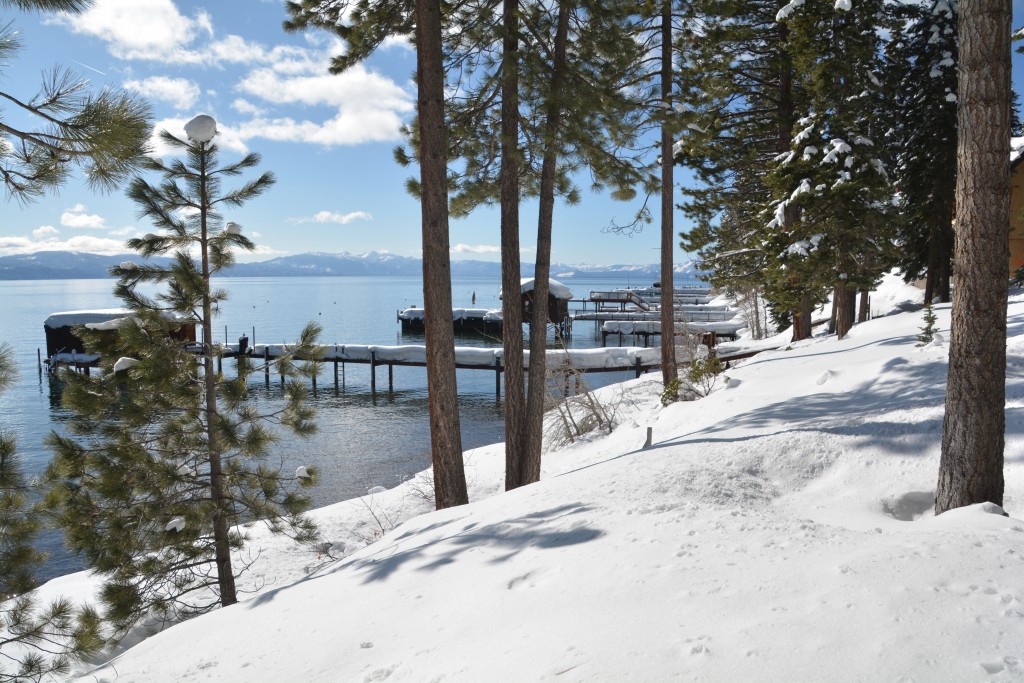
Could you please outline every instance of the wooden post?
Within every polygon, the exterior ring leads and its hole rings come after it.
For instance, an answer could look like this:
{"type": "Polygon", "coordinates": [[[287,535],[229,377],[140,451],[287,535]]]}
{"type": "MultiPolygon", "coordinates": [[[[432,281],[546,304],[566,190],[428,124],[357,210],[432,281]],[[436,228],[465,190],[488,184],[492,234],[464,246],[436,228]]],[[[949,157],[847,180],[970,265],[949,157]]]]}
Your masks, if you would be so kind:
{"type": "Polygon", "coordinates": [[[222,361],[223,357],[220,353],[217,357],[217,371],[218,375],[222,375],[223,374],[222,365],[222,361]]]}
{"type": "Polygon", "coordinates": [[[333,363],[334,377],[334,384],[336,391],[339,387],[338,372],[338,361],[334,359],[333,363]]]}
{"type": "Polygon", "coordinates": [[[38,370],[39,376],[41,381],[43,373],[43,369],[41,357],[41,351],[37,346],[37,356],[38,370]]]}
{"type": "Polygon", "coordinates": [[[265,380],[265,384],[269,389],[270,381],[270,376],[269,353],[269,347],[267,346],[264,350],[264,366],[265,380]]]}
{"type": "Polygon", "coordinates": [[[389,394],[393,394],[393,364],[388,364],[388,381],[389,389],[388,387],[389,394]]]}
{"type": "Polygon", "coordinates": [[[495,383],[496,401],[500,401],[501,395],[501,375],[502,369],[501,358],[496,356],[495,359],[495,383]]]}
{"type": "Polygon", "coordinates": [[[371,350],[370,355],[371,379],[371,393],[374,394],[376,393],[376,376],[375,371],[376,365],[375,352],[371,350]]]}
{"type": "Polygon", "coordinates": [[[635,362],[635,377],[638,378],[641,376],[641,361],[638,355],[635,362]]]}
{"type": "Polygon", "coordinates": [[[312,388],[315,394],[317,387],[317,375],[315,372],[312,376],[312,388]]]}

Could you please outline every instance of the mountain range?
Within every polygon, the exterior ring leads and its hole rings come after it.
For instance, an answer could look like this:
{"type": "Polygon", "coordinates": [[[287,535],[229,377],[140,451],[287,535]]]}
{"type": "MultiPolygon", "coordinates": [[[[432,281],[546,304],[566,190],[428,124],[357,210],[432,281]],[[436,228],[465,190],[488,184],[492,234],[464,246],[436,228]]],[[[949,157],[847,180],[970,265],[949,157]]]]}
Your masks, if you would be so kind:
{"type": "MultiPolygon", "coordinates": [[[[260,262],[238,263],[221,275],[228,277],[374,276],[421,276],[422,259],[375,251],[363,254],[339,253],[308,253],[278,257],[260,262]]],[[[125,261],[139,261],[136,254],[102,255],[79,252],[52,251],[0,257],[0,280],[93,279],[110,277],[109,268],[125,261]]],[[[655,281],[659,276],[659,265],[629,265],[552,264],[551,269],[552,278],[582,277],[608,279],[628,278],[632,281],[655,281]]],[[[452,260],[452,277],[485,277],[501,279],[501,267],[499,262],[472,260],[452,260]]],[[[675,266],[675,274],[688,279],[697,277],[701,272],[692,261],[675,266]]],[[[523,263],[523,276],[532,276],[533,263],[523,263]]],[[[166,263],[169,259],[152,259],[152,263],[166,263]]]]}

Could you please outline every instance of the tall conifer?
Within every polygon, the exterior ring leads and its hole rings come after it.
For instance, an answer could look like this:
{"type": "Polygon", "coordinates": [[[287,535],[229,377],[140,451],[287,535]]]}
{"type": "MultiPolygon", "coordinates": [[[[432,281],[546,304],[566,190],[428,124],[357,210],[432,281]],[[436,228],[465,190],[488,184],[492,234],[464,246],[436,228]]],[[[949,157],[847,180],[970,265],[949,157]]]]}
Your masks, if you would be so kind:
{"type": "Polygon", "coordinates": [[[115,291],[129,309],[113,331],[80,329],[87,348],[102,355],[102,371],[97,377],[65,372],[64,404],[74,410],[70,436],[52,433],[48,440],[56,456],[46,475],[52,485],[47,501],[55,508],[69,548],[84,555],[92,568],[105,579],[100,596],[119,635],[140,619],[172,621],[192,613],[237,602],[235,578],[251,561],[231,556],[244,545],[243,523],[260,521],[303,542],[315,538],[315,527],[303,513],[311,501],[296,490],[313,482],[312,467],[285,474],[268,462],[278,426],[303,436],[315,430],[303,380],[316,372],[316,364],[296,365],[293,356],[313,357],[318,326],[308,324],[290,354],[276,361],[284,386],[284,406],[271,413],[262,413],[247,399],[248,358],[238,357],[238,376],[232,380],[217,373],[219,349],[212,340],[212,316],[228,295],[210,279],[234,262],[234,251],[255,248],[236,223],[224,223],[221,212],[258,196],[274,182],[269,172],[222,193],[220,180],[237,176],[260,162],[255,153],[227,166],[218,163],[212,118],[200,115],[186,126],[188,141],[162,131],[162,140],[185,159],[151,160],[148,165],[163,178],[158,186],[136,177],[129,194],[160,231],[127,243],[143,257],[171,255],[169,266],[125,262],[112,270],[119,279],[115,291]],[[188,325],[203,331],[197,348],[182,341],[181,332],[188,325]]]}

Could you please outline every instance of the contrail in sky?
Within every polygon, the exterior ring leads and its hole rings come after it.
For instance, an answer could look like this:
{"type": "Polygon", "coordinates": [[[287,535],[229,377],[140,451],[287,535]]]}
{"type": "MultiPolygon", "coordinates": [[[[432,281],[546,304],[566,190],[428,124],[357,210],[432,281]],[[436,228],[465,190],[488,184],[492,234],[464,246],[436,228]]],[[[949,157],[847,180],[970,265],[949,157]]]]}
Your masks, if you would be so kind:
{"type": "Polygon", "coordinates": [[[89,69],[103,76],[108,75],[99,70],[87,65],[77,61],[78,60],[70,59],[75,63],[87,69],[89,69]]]}

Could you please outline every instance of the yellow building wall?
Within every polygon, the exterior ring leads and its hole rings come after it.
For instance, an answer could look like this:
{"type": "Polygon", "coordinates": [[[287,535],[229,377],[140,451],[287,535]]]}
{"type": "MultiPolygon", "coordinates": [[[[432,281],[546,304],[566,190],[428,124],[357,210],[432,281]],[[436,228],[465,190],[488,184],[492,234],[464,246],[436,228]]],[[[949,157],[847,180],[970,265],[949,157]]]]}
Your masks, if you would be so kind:
{"type": "Polygon", "coordinates": [[[1024,163],[1016,163],[1012,169],[1011,176],[1011,205],[1009,242],[1010,254],[1009,261],[1010,277],[1014,275],[1019,268],[1024,267],[1024,163]]]}

